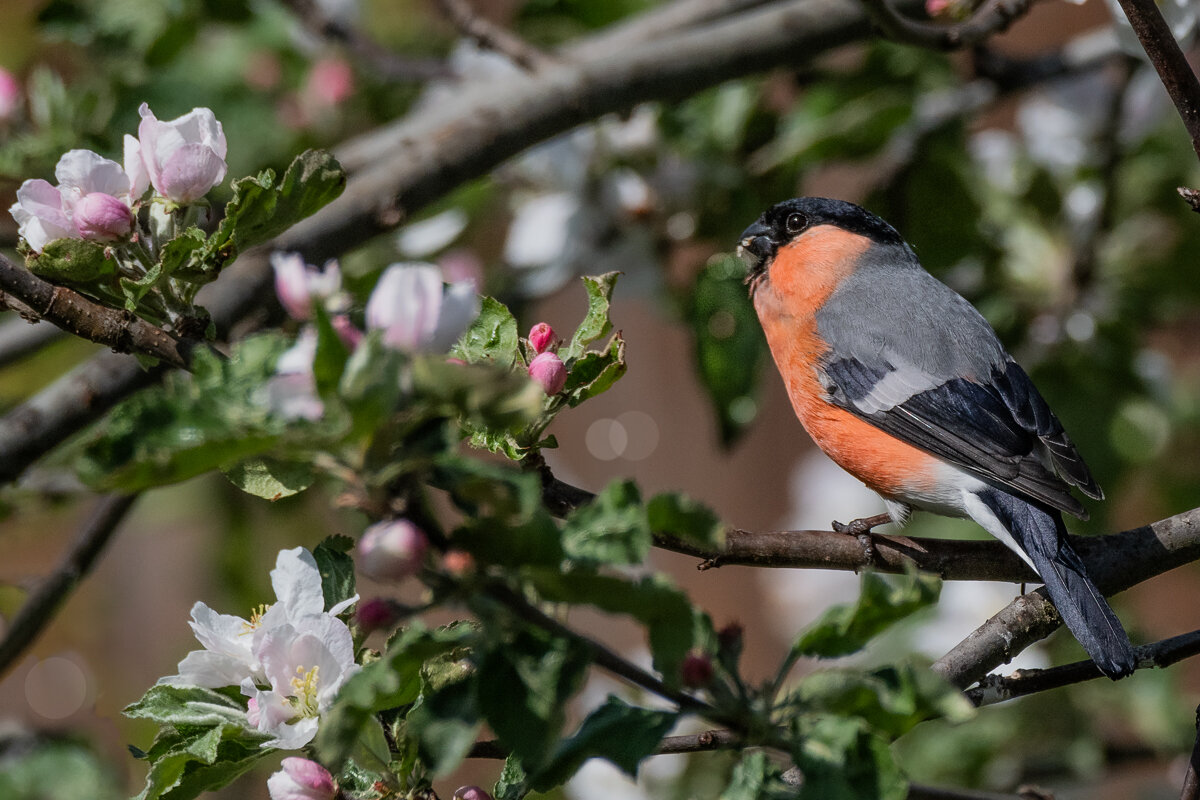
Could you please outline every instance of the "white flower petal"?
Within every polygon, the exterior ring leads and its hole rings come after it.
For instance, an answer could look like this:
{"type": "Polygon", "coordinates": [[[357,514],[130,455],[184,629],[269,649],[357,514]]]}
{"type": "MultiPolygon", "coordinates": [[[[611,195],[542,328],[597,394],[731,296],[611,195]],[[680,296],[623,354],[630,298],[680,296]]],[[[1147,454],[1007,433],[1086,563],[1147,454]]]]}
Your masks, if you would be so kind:
{"type": "Polygon", "coordinates": [[[75,190],[81,194],[100,192],[120,198],[128,197],[130,190],[130,181],[122,166],[116,162],[102,157],[91,151],[84,149],[73,149],[63,155],[56,166],[55,175],[61,189],[75,190]]]}
{"type": "Polygon", "coordinates": [[[444,352],[454,345],[479,314],[481,307],[481,300],[477,293],[473,284],[468,282],[461,282],[450,286],[442,300],[437,326],[428,348],[434,352],[444,352]]]}
{"type": "Polygon", "coordinates": [[[320,615],[324,608],[324,599],[320,573],[315,560],[311,553],[302,547],[297,547],[290,550],[281,551],[278,555],[275,569],[271,573],[271,581],[280,605],[286,609],[288,620],[293,622],[302,617],[310,615],[320,615]]]}

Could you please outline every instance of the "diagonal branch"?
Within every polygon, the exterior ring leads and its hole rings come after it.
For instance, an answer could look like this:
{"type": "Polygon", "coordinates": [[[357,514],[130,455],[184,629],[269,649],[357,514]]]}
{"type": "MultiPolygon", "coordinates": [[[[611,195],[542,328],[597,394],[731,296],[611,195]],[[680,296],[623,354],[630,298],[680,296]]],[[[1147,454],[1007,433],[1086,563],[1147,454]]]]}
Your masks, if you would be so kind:
{"type": "MultiPolygon", "coordinates": [[[[983,679],[988,672],[1006,662],[1031,644],[1046,637],[1059,627],[1061,619],[1044,590],[1040,589],[1017,598],[931,666],[955,686],[964,687],[983,679]]],[[[1195,509],[1126,533],[1138,535],[1141,547],[1127,552],[1118,560],[1085,558],[1094,581],[1105,595],[1115,594],[1152,577],[1200,558],[1200,509],[1195,509]],[[1143,538],[1144,531],[1153,534],[1143,538]]]]}
{"type": "Polygon", "coordinates": [[[137,353],[153,357],[175,367],[186,367],[196,342],[180,339],[126,311],[121,311],[101,305],[68,288],[52,284],[36,276],[25,268],[0,255],[0,302],[24,315],[31,314],[34,319],[43,319],[74,335],[99,343],[121,353],[137,353]]]}
{"type": "Polygon", "coordinates": [[[1035,0],[987,0],[966,21],[948,26],[914,20],[903,15],[893,8],[889,0],[862,0],[863,5],[873,21],[886,37],[902,43],[944,50],[951,50],[976,44],[993,35],[1004,31],[1018,18],[1028,12],[1035,0]]]}
{"type": "Polygon", "coordinates": [[[552,58],[536,48],[511,31],[493,23],[484,17],[474,8],[469,0],[438,0],[438,4],[442,11],[464,36],[475,41],[482,48],[492,50],[506,57],[524,70],[534,71],[550,63],[552,58]]]}
{"type": "Polygon", "coordinates": [[[4,674],[27,647],[31,645],[50,622],[78,584],[90,571],[122,521],[137,499],[137,495],[113,495],[102,497],[96,504],[70,551],[66,554],[55,571],[44,579],[31,594],[13,619],[0,645],[0,675],[4,674]]]}

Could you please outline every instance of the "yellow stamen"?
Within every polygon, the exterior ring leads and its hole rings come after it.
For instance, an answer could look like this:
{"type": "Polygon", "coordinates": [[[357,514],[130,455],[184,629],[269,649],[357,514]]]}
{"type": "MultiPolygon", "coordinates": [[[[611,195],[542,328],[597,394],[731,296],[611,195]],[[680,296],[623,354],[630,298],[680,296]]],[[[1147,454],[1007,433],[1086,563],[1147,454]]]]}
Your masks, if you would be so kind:
{"type": "Polygon", "coordinates": [[[298,677],[292,678],[290,682],[294,695],[289,699],[301,717],[315,717],[319,715],[317,693],[319,681],[319,667],[315,666],[306,671],[303,666],[298,666],[296,670],[298,677]]]}

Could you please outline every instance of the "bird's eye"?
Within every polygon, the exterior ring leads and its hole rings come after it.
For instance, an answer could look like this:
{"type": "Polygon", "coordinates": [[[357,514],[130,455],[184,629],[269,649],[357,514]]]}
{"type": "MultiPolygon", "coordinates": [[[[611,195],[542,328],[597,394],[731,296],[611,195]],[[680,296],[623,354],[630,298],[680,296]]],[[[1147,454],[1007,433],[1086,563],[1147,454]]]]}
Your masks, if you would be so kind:
{"type": "Polygon", "coordinates": [[[803,213],[793,212],[787,217],[785,223],[786,230],[789,235],[794,235],[805,229],[808,225],[808,219],[803,213]]]}

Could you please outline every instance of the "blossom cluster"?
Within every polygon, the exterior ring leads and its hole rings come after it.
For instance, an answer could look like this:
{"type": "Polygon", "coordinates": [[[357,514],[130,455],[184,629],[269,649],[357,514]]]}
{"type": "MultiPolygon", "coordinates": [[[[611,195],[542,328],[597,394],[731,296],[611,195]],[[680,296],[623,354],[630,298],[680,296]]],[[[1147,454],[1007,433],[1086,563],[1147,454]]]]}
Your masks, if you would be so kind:
{"type": "Polygon", "coordinates": [[[70,150],[61,157],[55,169],[56,186],[43,179],[27,179],[17,191],[17,201],[9,210],[19,226],[19,234],[33,252],[41,252],[50,241],[63,238],[84,239],[108,244],[132,239],[136,228],[136,213],[152,186],[155,194],[151,197],[175,208],[194,204],[225,178],[227,142],[221,124],[209,108],[197,108],[174,120],[160,121],[144,102],[138,110],[141,117],[137,137],[125,135],[123,165],[85,149],[70,150]]]}
{"type": "Polygon", "coordinates": [[[191,612],[191,627],[204,649],[190,652],[178,665],[178,674],[159,680],[166,685],[214,688],[237,686],[248,699],[247,726],[272,736],[262,747],[299,750],[314,738],[321,714],[329,708],[339,688],[360,668],[355,662],[351,631],[338,615],[358,601],[357,594],[326,610],[320,572],[312,554],[300,547],[280,552],[270,578],[277,597],[275,604],[258,608],[248,619],[216,612],[203,602],[197,602],[191,612]]]}
{"type": "MultiPolygon", "coordinates": [[[[320,306],[344,345],[353,352],[367,332],[379,331],[384,346],[407,353],[446,353],[480,312],[480,300],[472,283],[465,281],[444,286],[442,272],[436,265],[412,262],[392,264],[383,272],[369,298],[365,310],[365,331],[359,329],[349,316],[350,298],[343,288],[339,263],[333,259],[320,268],[307,264],[299,254],[275,252],[270,256],[275,275],[275,289],[281,304],[292,318],[308,323],[320,306]]],[[[315,420],[322,416],[325,408],[316,394],[313,367],[317,344],[317,330],[309,323],[301,331],[294,346],[282,355],[276,367],[276,376],[267,387],[267,405],[285,418],[315,420]]]]}

